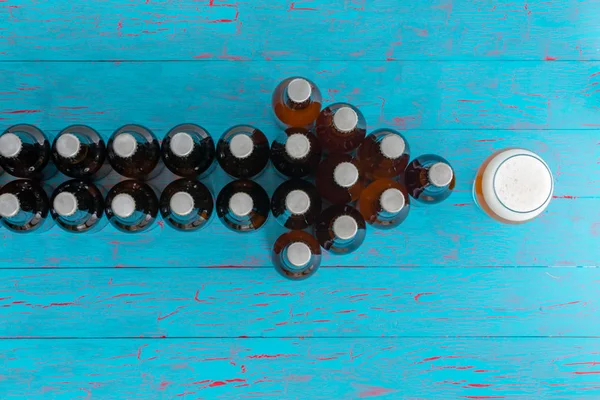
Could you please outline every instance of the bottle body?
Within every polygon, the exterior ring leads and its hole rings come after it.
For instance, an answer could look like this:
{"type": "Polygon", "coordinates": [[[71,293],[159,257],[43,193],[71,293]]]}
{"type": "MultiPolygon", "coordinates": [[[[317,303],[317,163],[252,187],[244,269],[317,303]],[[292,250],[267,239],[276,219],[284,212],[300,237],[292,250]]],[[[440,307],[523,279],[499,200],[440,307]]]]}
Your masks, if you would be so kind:
{"type": "Polygon", "coordinates": [[[305,229],[313,225],[320,214],[321,210],[322,202],[316,187],[312,184],[306,181],[299,179],[291,179],[281,184],[275,191],[272,197],[271,204],[271,210],[273,215],[280,224],[288,229],[299,230],[305,229]]]}
{"type": "Polygon", "coordinates": [[[262,227],[268,219],[270,202],[267,192],[256,182],[249,180],[238,180],[229,183],[218,193],[216,204],[217,214],[222,223],[228,228],[236,232],[244,233],[256,231],[262,227]]]}
{"type": "Polygon", "coordinates": [[[258,175],[265,169],[269,161],[269,154],[270,152],[268,140],[262,131],[249,125],[239,125],[231,128],[224,133],[219,140],[216,147],[216,156],[219,163],[223,170],[232,177],[239,179],[249,179],[258,175]]]}
{"type": "Polygon", "coordinates": [[[322,197],[333,204],[342,204],[352,202],[358,200],[360,194],[364,188],[364,184],[361,169],[356,159],[349,155],[345,154],[335,154],[324,159],[319,165],[316,176],[316,185],[318,190],[322,197]]]}
{"type": "Polygon", "coordinates": [[[35,126],[26,124],[19,124],[10,127],[0,135],[0,166],[8,173],[18,178],[42,180],[47,180],[56,174],[57,170],[52,160],[51,151],[51,143],[43,132],[35,126]]]}
{"type": "Polygon", "coordinates": [[[169,131],[163,140],[162,145],[162,156],[165,164],[170,171],[177,175],[189,178],[202,177],[206,176],[212,171],[215,164],[215,145],[213,140],[209,133],[203,128],[197,125],[189,123],[185,123],[176,126],[169,131]]]}
{"type": "Polygon", "coordinates": [[[348,254],[358,249],[365,239],[366,233],[366,225],[365,221],[359,212],[354,208],[348,205],[334,205],[323,211],[318,220],[315,230],[317,240],[324,249],[336,254],[348,254]]]}
{"type": "Polygon", "coordinates": [[[52,146],[52,156],[58,170],[68,177],[79,179],[99,180],[105,177],[113,170],[108,161],[106,147],[104,141],[96,131],[90,127],[83,125],[72,125],[61,131],[55,139],[52,146]]]}
{"type": "Polygon", "coordinates": [[[407,218],[410,208],[410,199],[406,188],[398,182],[390,179],[380,179],[369,184],[361,194],[358,205],[361,214],[367,223],[378,229],[390,229],[398,226],[407,218]]]}
{"type": "Polygon", "coordinates": [[[297,230],[294,230],[283,234],[275,241],[272,252],[272,260],[277,271],[283,276],[292,280],[303,280],[313,275],[319,268],[321,261],[321,251],[319,243],[313,236],[306,232],[297,230]]]}
{"type": "Polygon", "coordinates": [[[196,231],[203,228],[208,225],[212,218],[214,208],[214,204],[212,195],[207,187],[195,179],[183,178],[170,183],[163,191],[160,200],[160,211],[163,219],[170,226],[176,230],[188,232],[196,231]]]}
{"type": "Polygon", "coordinates": [[[100,231],[107,225],[108,221],[104,216],[105,205],[103,195],[99,188],[93,184],[82,180],[77,180],[73,179],[65,182],[58,187],[54,192],[50,201],[51,207],[51,214],[56,224],[64,230],[70,233],[96,233],[100,231]]]}
{"type": "Polygon", "coordinates": [[[108,157],[110,163],[113,169],[121,175],[127,178],[141,180],[149,180],[154,178],[160,174],[164,166],[161,156],[160,145],[154,134],[148,129],[139,125],[130,124],[122,127],[115,131],[107,143],[108,157]]]}
{"type": "Polygon", "coordinates": [[[313,125],[321,110],[322,102],[322,96],[320,91],[314,83],[306,78],[300,77],[290,77],[280,82],[275,89],[272,96],[272,106],[275,117],[278,123],[283,129],[292,128],[307,128],[313,125]]]}
{"type": "Polygon", "coordinates": [[[419,202],[426,204],[436,204],[441,202],[450,196],[455,186],[455,174],[449,162],[440,156],[429,154],[416,157],[407,167],[405,171],[405,185],[410,195],[419,202]]]}
{"type": "Polygon", "coordinates": [[[354,106],[347,103],[334,103],[324,108],[319,115],[316,122],[316,133],[324,151],[331,153],[349,153],[354,151],[361,144],[365,137],[367,124],[363,114],[354,106]]]}
{"type": "Polygon", "coordinates": [[[499,222],[507,224],[518,224],[527,222],[536,218],[546,209],[552,198],[554,186],[553,177],[550,169],[543,159],[536,154],[528,150],[516,148],[509,148],[497,151],[488,157],[478,170],[473,187],[473,196],[476,203],[487,215],[499,222]]]}
{"type": "Polygon", "coordinates": [[[301,178],[309,176],[315,173],[321,159],[321,147],[315,135],[311,132],[303,128],[289,128],[275,138],[271,146],[271,161],[278,172],[287,177],[296,178],[301,178]]]}
{"type": "Polygon", "coordinates": [[[150,185],[138,180],[125,180],[115,185],[109,192],[105,200],[105,213],[110,223],[117,229],[122,232],[129,233],[137,233],[147,231],[157,226],[155,222],[158,216],[159,208],[159,201],[154,190],[150,185]]]}
{"type": "Polygon", "coordinates": [[[2,187],[0,191],[0,221],[4,227],[16,233],[40,233],[45,232],[54,226],[50,213],[50,203],[45,188],[35,181],[29,180],[13,180],[2,187]]]}
{"type": "Polygon", "coordinates": [[[404,173],[409,161],[410,153],[410,149],[408,143],[402,134],[392,129],[380,129],[368,134],[357,150],[357,159],[363,170],[365,177],[370,180],[374,180],[383,178],[396,179],[400,178],[404,173]]]}

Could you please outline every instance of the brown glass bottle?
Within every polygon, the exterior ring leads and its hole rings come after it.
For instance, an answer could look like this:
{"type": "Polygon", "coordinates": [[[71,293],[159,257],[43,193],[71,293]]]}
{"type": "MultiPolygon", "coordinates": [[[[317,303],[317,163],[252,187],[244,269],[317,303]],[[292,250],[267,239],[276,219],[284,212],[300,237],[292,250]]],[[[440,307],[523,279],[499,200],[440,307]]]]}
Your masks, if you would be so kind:
{"type": "Polygon", "coordinates": [[[455,174],[449,162],[443,158],[439,156],[431,154],[427,154],[418,157],[411,162],[407,167],[405,171],[405,184],[409,194],[419,202],[427,204],[434,204],[439,203],[450,196],[455,186],[455,174]]]}
{"type": "Polygon", "coordinates": [[[378,229],[390,229],[395,227],[402,223],[408,216],[410,205],[409,195],[405,187],[398,182],[390,179],[380,179],[373,182],[364,189],[360,196],[358,204],[359,210],[366,222],[378,229]]]}
{"type": "Polygon", "coordinates": [[[207,187],[195,179],[182,178],[171,183],[163,190],[160,200],[160,207],[161,215],[168,225],[177,230],[188,232],[196,231],[208,225],[213,214],[214,207],[214,203],[212,195],[207,187]]]}
{"type": "Polygon", "coordinates": [[[316,122],[316,133],[324,151],[331,153],[349,153],[355,150],[362,142],[366,134],[366,121],[362,113],[355,107],[347,103],[335,103],[324,108],[319,115],[316,122]]]}
{"type": "Polygon", "coordinates": [[[57,171],[56,167],[52,161],[51,148],[51,143],[43,132],[35,126],[27,124],[18,124],[10,127],[0,135],[0,166],[8,173],[16,177],[21,178],[41,180],[46,180],[55,175],[57,171]]]}
{"type": "Polygon", "coordinates": [[[213,139],[205,129],[197,125],[188,123],[178,125],[170,130],[162,141],[162,155],[165,164],[170,171],[179,176],[191,178],[207,176],[213,169],[215,158],[215,145],[213,139]]]}
{"type": "Polygon", "coordinates": [[[265,169],[269,161],[269,156],[270,152],[268,140],[262,131],[250,125],[239,125],[231,128],[224,133],[219,140],[216,147],[216,153],[217,159],[221,167],[226,173],[235,178],[242,179],[240,178],[249,179],[258,175],[265,169]]]}
{"type": "Polygon", "coordinates": [[[328,157],[323,160],[318,168],[316,176],[316,185],[319,192],[324,199],[334,204],[342,204],[357,201],[364,187],[361,169],[356,160],[349,155],[341,154],[336,154],[328,157]]]}
{"type": "Polygon", "coordinates": [[[317,240],[324,249],[337,254],[348,254],[358,249],[365,239],[366,233],[366,225],[365,221],[359,212],[354,208],[348,205],[335,205],[324,210],[317,221],[315,230],[317,240]]]}
{"type": "Polygon", "coordinates": [[[149,180],[159,175],[164,166],[161,157],[160,145],[154,134],[148,129],[139,125],[130,124],[122,127],[115,131],[107,143],[108,157],[110,163],[114,170],[124,177],[141,180],[149,180]]]}
{"type": "Polygon", "coordinates": [[[159,201],[153,188],[144,182],[137,180],[126,180],[115,185],[109,192],[105,200],[105,213],[110,223],[117,229],[126,233],[139,233],[150,229],[156,226],[154,223],[158,216],[159,208],[159,201]]]}
{"type": "Polygon", "coordinates": [[[272,197],[271,204],[271,209],[272,213],[278,222],[283,226],[289,229],[301,230],[305,229],[314,224],[321,211],[321,199],[315,186],[309,182],[299,179],[292,179],[281,184],[275,191],[272,197]]]}
{"type": "Polygon", "coordinates": [[[80,180],[73,179],[65,182],[59,186],[54,192],[50,201],[51,207],[51,215],[58,226],[69,233],[96,233],[103,229],[108,223],[107,219],[103,218],[105,206],[103,194],[94,184],[80,180]]]}
{"type": "Polygon", "coordinates": [[[47,193],[43,187],[37,182],[30,180],[13,180],[2,187],[0,191],[0,223],[9,230],[18,233],[41,233],[50,229],[53,225],[53,221],[50,215],[50,205],[47,193]]]}
{"type": "Polygon", "coordinates": [[[278,135],[271,145],[271,160],[276,170],[285,176],[295,178],[301,178],[309,176],[315,173],[321,159],[321,146],[317,139],[313,133],[303,128],[290,128],[278,135]]]}
{"type": "Polygon", "coordinates": [[[317,118],[321,110],[322,102],[321,92],[313,82],[305,78],[299,77],[290,77],[280,82],[275,89],[272,96],[272,107],[277,121],[284,130],[291,127],[299,128],[312,126],[317,118]]]}
{"type": "Polygon", "coordinates": [[[238,180],[229,183],[218,193],[216,204],[217,214],[222,223],[228,228],[236,232],[244,233],[256,231],[264,225],[268,219],[270,202],[267,192],[256,182],[249,180],[238,180]]]}
{"type": "Polygon", "coordinates": [[[405,169],[408,164],[410,155],[410,151],[408,143],[402,134],[392,129],[380,129],[368,134],[357,150],[357,159],[363,170],[366,179],[373,180],[384,178],[397,179],[403,176],[405,169]]]}
{"type": "Polygon", "coordinates": [[[60,172],[71,178],[82,179],[99,180],[107,176],[113,170],[108,161],[106,147],[104,141],[100,136],[96,130],[84,125],[72,125],[61,131],[55,139],[52,146],[52,154],[54,162],[60,172]]]}
{"type": "Polygon", "coordinates": [[[283,234],[278,238],[274,244],[272,252],[272,260],[277,271],[286,278],[293,280],[302,280],[311,276],[318,270],[321,260],[321,250],[318,242],[313,236],[306,232],[298,230],[294,230],[283,234]]]}

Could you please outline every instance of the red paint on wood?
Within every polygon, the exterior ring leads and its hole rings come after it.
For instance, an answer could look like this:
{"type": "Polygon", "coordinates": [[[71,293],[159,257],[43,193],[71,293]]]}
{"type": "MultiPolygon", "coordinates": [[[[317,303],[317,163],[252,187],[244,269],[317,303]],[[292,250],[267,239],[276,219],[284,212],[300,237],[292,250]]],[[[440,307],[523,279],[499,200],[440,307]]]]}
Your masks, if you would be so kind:
{"type": "Polygon", "coordinates": [[[414,300],[417,302],[419,302],[420,297],[428,295],[436,294],[433,292],[422,292],[424,293],[419,293],[414,296],[414,300]]]}
{"type": "Polygon", "coordinates": [[[14,114],[31,113],[38,113],[42,111],[40,110],[14,110],[12,111],[7,111],[3,113],[8,114],[14,114]]]}
{"type": "Polygon", "coordinates": [[[471,387],[482,388],[493,386],[490,384],[468,384],[467,387],[471,387]]]}
{"type": "Polygon", "coordinates": [[[563,196],[553,196],[553,199],[577,199],[577,196],[565,195],[563,196]]]}
{"type": "Polygon", "coordinates": [[[547,61],[556,61],[557,59],[556,57],[548,56],[546,56],[544,60],[547,61]]]}
{"type": "Polygon", "coordinates": [[[258,355],[253,355],[247,356],[247,358],[252,359],[266,359],[285,358],[298,356],[298,354],[276,354],[272,355],[264,354],[256,354],[258,355]]]}
{"type": "Polygon", "coordinates": [[[381,395],[393,392],[393,390],[381,387],[367,387],[369,388],[358,393],[358,397],[362,398],[379,396],[381,395]]]}

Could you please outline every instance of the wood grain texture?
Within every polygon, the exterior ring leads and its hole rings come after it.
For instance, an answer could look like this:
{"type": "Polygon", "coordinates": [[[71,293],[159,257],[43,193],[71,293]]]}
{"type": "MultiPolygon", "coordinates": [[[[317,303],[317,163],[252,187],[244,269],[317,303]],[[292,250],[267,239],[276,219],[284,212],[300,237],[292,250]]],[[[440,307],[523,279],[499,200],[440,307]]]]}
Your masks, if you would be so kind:
{"type": "Polygon", "coordinates": [[[441,338],[385,339],[211,339],[67,340],[6,340],[0,342],[0,359],[3,366],[0,390],[5,397],[68,399],[245,399],[249,398],[306,399],[357,399],[366,398],[389,399],[596,399],[600,394],[598,358],[599,339],[539,339],[533,338],[453,339],[441,338]]]}
{"type": "Polygon", "coordinates": [[[439,268],[387,269],[323,268],[312,278],[300,284],[279,278],[272,269],[127,269],[105,270],[92,269],[37,271],[4,270],[0,273],[0,338],[41,337],[81,338],[98,337],[273,337],[490,336],[571,336],[600,336],[599,301],[597,293],[600,270],[595,268],[471,268],[439,268]]]}
{"type": "Polygon", "coordinates": [[[392,0],[304,1],[276,0],[265,2],[240,2],[216,0],[193,1],[187,0],[111,0],[99,2],[74,1],[57,3],[50,7],[34,0],[4,0],[0,6],[0,15],[7,23],[0,32],[0,59],[9,60],[121,59],[134,60],[216,59],[221,60],[326,60],[449,59],[590,60],[599,58],[598,40],[600,29],[597,23],[600,13],[595,0],[548,1],[535,0],[524,3],[501,0],[450,1],[444,0],[400,2],[392,0]]]}

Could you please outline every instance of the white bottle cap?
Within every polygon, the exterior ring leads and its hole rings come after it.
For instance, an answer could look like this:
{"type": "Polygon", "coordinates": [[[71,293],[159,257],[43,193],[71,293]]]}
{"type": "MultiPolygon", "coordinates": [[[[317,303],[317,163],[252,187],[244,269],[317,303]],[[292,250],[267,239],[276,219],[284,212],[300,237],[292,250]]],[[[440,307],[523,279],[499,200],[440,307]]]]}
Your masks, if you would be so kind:
{"type": "Polygon", "coordinates": [[[191,135],[185,132],[178,132],[171,138],[170,143],[170,149],[176,156],[181,157],[185,157],[189,155],[193,151],[194,147],[194,141],[191,135]]]}
{"type": "Polygon", "coordinates": [[[353,238],[357,234],[358,230],[358,225],[355,219],[348,215],[342,215],[335,220],[332,227],[334,235],[338,238],[344,240],[348,240],[353,238]]]}
{"type": "Polygon", "coordinates": [[[383,155],[387,158],[393,160],[399,158],[404,153],[405,149],[405,142],[402,137],[396,134],[388,134],[381,140],[380,145],[380,150],[383,155]]]}
{"type": "Polygon", "coordinates": [[[347,188],[351,187],[358,181],[359,177],[359,173],[357,167],[353,163],[349,162],[342,162],[336,166],[334,170],[334,179],[335,183],[342,187],[347,188]]]}
{"type": "Polygon", "coordinates": [[[16,135],[12,133],[6,133],[0,137],[0,155],[7,158],[11,158],[17,156],[20,152],[22,148],[22,142],[20,138],[16,135]]]}
{"type": "Polygon", "coordinates": [[[56,145],[56,149],[59,155],[64,158],[72,158],[76,156],[80,151],[81,143],[78,137],[73,134],[69,133],[65,133],[57,138],[56,145]]]}
{"type": "Polygon", "coordinates": [[[400,212],[405,205],[405,198],[403,194],[400,190],[394,188],[390,188],[385,190],[382,194],[380,198],[380,203],[383,210],[390,213],[396,213],[400,212]]]}
{"type": "Polygon", "coordinates": [[[176,214],[180,216],[186,216],[190,214],[193,210],[195,206],[193,197],[187,192],[180,191],[176,193],[171,197],[170,202],[170,209],[176,214]]]}
{"type": "Polygon", "coordinates": [[[241,159],[248,157],[251,155],[254,149],[254,144],[252,140],[248,135],[244,134],[236,134],[231,140],[229,144],[230,150],[234,157],[241,159]]]}
{"type": "Polygon", "coordinates": [[[287,94],[290,100],[297,104],[305,103],[304,102],[309,99],[312,93],[312,89],[310,83],[306,80],[302,78],[297,78],[290,81],[287,87],[287,94]]]}
{"type": "Polygon", "coordinates": [[[229,208],[233,214],[239,217],[243,217],[248,215],[253,211],[254,203],[252,197],[248,194],[244,192],[238,192],[233,195],[230,199],[229,204],[229,208]]]}
{"type": "Polygon", "coordinates": [[[294,242],[287,247],[286,255],[287,259],[290,263],[296,267],[301,267],[307,265],[313,255],[308,245],[302,242],[294,242]]]}
{"type": "Polygon", "coordinates": [[[76,198],[74,194],[67,192],[60,192],[54,199],[53,203],[53,207],[57,214],[63,217],[68,217],[72,215],[77,211],[78,207],[78,203],[76,198]]]}
{"type": "Polygon", "coordinates": [[[128,194],[122,193],[115,196],[111,202],[111,206],[113,213],[117,216],[121,218],[127,218],[131,216],[135,212],[136,206],[134,198],[128,194]]]}
{"type": "Polygon", "coordinates": [[[13,217],[19,213],[20,209],[20,204],[19,200],[17,196],[11,193],[7,193],[0,195],[0,216],[5,218],[9,218],[13,217]]]}
{"type": "Polygon", "coordinates": [[[132,156],[136,152],[137,148],[137,142],[135,138],[132,134],[126,133],[121,133],[114,138],[113,145],[114,150],[117,155],[122,158],[127,158],[132,156]]]}
{"type": "Polygon", "coordinates": [[[340,107],[335,113],[333,117],[333,124],[336,129],[341,132],[345,133],[350,132],[355,129],[358,123],[358,116],[356,112],[352,108],[348,107],[340,107]]]}
{"type": "Polygon", "coordinates": [[[451,167],[447,164],[442,162],[434,163],[429,169],[428,174],[428,179],[431,184],[437,187],[444,187],[450,184],[453,178],[453,171],[451,167]]]}
{"type": "Polygon", "coordinates": [[[291,213],[295,215],[301,215],[307,212],[310,207],[310,198],[306,192],[302,190],[291,190],[287,195],[285,199],[285,203],[287,210],[291,213]]]}
{"type": "Polygon", "coordinates": [[[293,159],[301,159],[305,157],[309,154],[310,150],[310,141],[304,134],[296,133],[289,136],[286,141],[285,146],[286,153],[293,159]]]}

